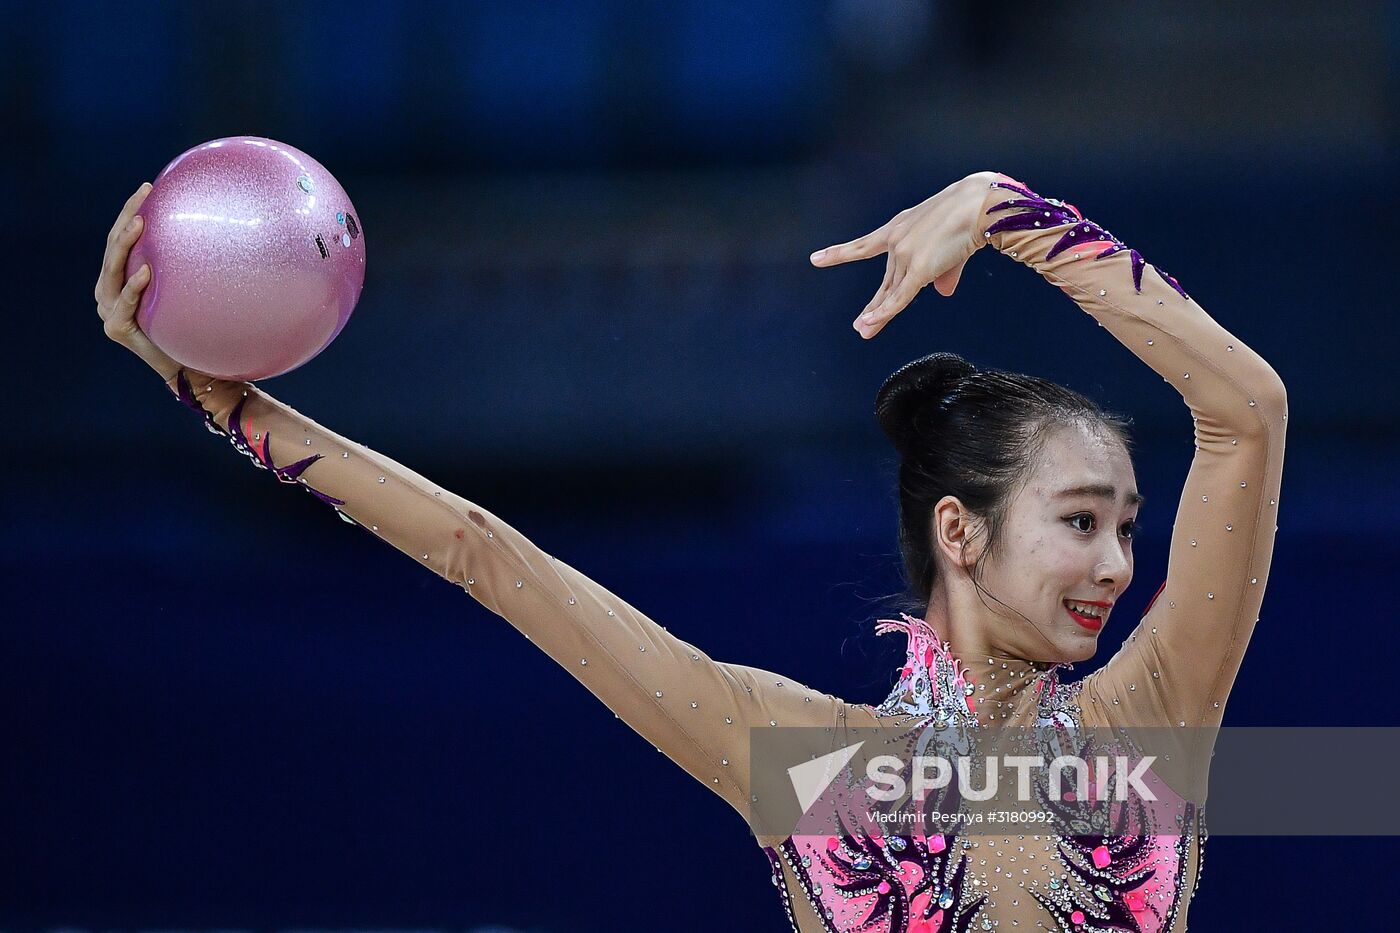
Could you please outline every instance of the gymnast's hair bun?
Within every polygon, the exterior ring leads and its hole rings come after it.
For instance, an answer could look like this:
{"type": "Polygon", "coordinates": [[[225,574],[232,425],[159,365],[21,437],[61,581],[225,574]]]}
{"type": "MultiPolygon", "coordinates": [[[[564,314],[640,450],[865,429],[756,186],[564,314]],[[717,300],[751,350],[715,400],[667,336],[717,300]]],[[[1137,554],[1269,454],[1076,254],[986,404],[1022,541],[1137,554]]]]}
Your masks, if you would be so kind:
{"type": "Polygon", "coordinates": [[[877,394],[875,409],[881,427],[902,456],[909,457],[918,435],[916,420],[925,410],[935,409],[966,377],[977,371],[973,365],[958,355],[945,352],[938,352],[904,365],[888,377],[877,394]]]}

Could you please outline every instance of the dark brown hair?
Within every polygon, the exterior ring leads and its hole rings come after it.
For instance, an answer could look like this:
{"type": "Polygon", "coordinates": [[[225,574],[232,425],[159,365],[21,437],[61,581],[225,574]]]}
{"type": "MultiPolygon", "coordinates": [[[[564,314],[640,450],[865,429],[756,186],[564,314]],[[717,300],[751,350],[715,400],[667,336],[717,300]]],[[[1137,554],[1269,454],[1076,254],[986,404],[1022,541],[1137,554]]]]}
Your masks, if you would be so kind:
{"type": "Polygon", "coordinates": [[[1081,423],[1111,433],[1131,453],[1130,419],[1106,411],[1080,393],[1043,378],[990,369],[980,370],[958,355],[940,352],[906,364],[888,377],[877,395],[875,408],[881,427],[902,456],[899,471],[899,540],[908,590],[899,601],[905,611],[925,613],[938,569],[933,554],[931,515],[936,503],[950,494],[984,521],[988,542],[974,568],[973,581],[978,582],[983,561],[998,545],[1010,500],[1043,448],[1049,427],[1081,423]]]}

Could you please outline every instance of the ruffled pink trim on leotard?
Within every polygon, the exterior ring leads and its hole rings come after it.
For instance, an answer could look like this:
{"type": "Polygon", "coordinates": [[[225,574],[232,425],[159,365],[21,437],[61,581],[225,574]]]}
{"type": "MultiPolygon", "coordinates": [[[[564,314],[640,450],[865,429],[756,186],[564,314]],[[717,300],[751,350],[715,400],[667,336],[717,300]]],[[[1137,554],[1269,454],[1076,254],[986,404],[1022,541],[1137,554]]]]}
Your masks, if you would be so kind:
{"type": "Polygon", "coordinates": [[[877,710],[882,713],[903,712],[912,715],[937,714],[941,709],[950,716],[975,715],[975,702],[971,694],[972,681],[969,673],[952,654],[949,644],[941,639],[926,620],[901,613],[902,621],[890,619],[877,620],[876,635],[882,635],[903,630],[908,640],[905,665],[897,671],[899,679],[886,700],[877,710]]]}

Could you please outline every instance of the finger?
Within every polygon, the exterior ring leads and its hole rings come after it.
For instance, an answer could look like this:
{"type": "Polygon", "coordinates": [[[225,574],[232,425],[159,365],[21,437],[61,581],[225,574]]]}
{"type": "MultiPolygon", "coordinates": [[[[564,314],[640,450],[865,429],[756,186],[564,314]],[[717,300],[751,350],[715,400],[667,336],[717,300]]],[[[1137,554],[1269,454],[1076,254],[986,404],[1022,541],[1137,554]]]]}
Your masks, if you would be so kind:
{"type": "Polygon", "coordinates": [[[943,297],[951,297],[956,289],[962,272],[966,265],[966,259],[949,270],[936,277],[933,282],[936,291],[943,297]]]}
{"type": "Polygon", "coordinates": [[[144,226],[144,220],[139,214],[129,218],[127,223],[108,246],[104,258],[103,265],[95,292],[95,296],[99,304],[111,305],[122,291],[126,266],[131,248],[139,238],[144,226]]]}
{"type": "Polygon", "coordinates": [[[890,289],[895,289],[909,273],[909,256],[892,248],[886,268],[885,282],[861,312],[860,317],[855,318],[854,328],[860,331],[862,324],[870,324],[875,321],[875,312],[889,297],[890,289]]]}
{"type": "Polygon", "coordinates": [[[133,194],[129,197],[111,228],[107,237],[107,242],[111,243],[137,212],[152,189],[151,183],[144,181],[133,194]]]}
{"type": "Polygon", "coordinates": [[[816,267],[827,267],[874,256],[887,251],[886,226],[882,227],[852,241],[818,250],[811,255],[810,260],[816,267]]]}
{"type": "Polygon", "coordinates": [[[918,276],[906,274],[895,286],[879,307],[861,316],[857,322],[857,330],[867,339],[879,333],[888,322],[908,305],[923,287],[918,276]]]}
{"type": "Polygon", "coordinates": [[[135,322],[136,314],[140,304],[141,296],[150,280],[150,266],[144,263],[126,282],[105,321],[105,329],[109,337],[120,341],[130,336],[131,332],[139,330],[135,322]]]}
{"type": "Polygon", "coordinates": [[[888,255],[885,274],[881,284],[876,293],[863,309],[861,313],[864,314],[880,304],[883,300],[896,278],[897,257],[892,253],[888,255]]]}

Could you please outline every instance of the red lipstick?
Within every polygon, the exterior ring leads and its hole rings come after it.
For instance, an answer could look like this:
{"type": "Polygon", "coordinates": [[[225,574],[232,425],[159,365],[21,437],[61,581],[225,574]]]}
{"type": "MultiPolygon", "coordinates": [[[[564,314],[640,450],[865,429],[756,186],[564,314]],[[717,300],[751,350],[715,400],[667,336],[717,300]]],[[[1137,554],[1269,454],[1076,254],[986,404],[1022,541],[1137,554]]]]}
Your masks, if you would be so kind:
{"type": "MultiPolygon", "coordinates": [[[[1080,613],[1070,608],[1066,603],[1065,608],[1072,620],[1085,629],[1097,633],[1102,629],[1105,619],[1080,613]]],[[[1112,604],[1103,601],[1075,600],[1078,602],[1110,609],[1112,604]]]]}

